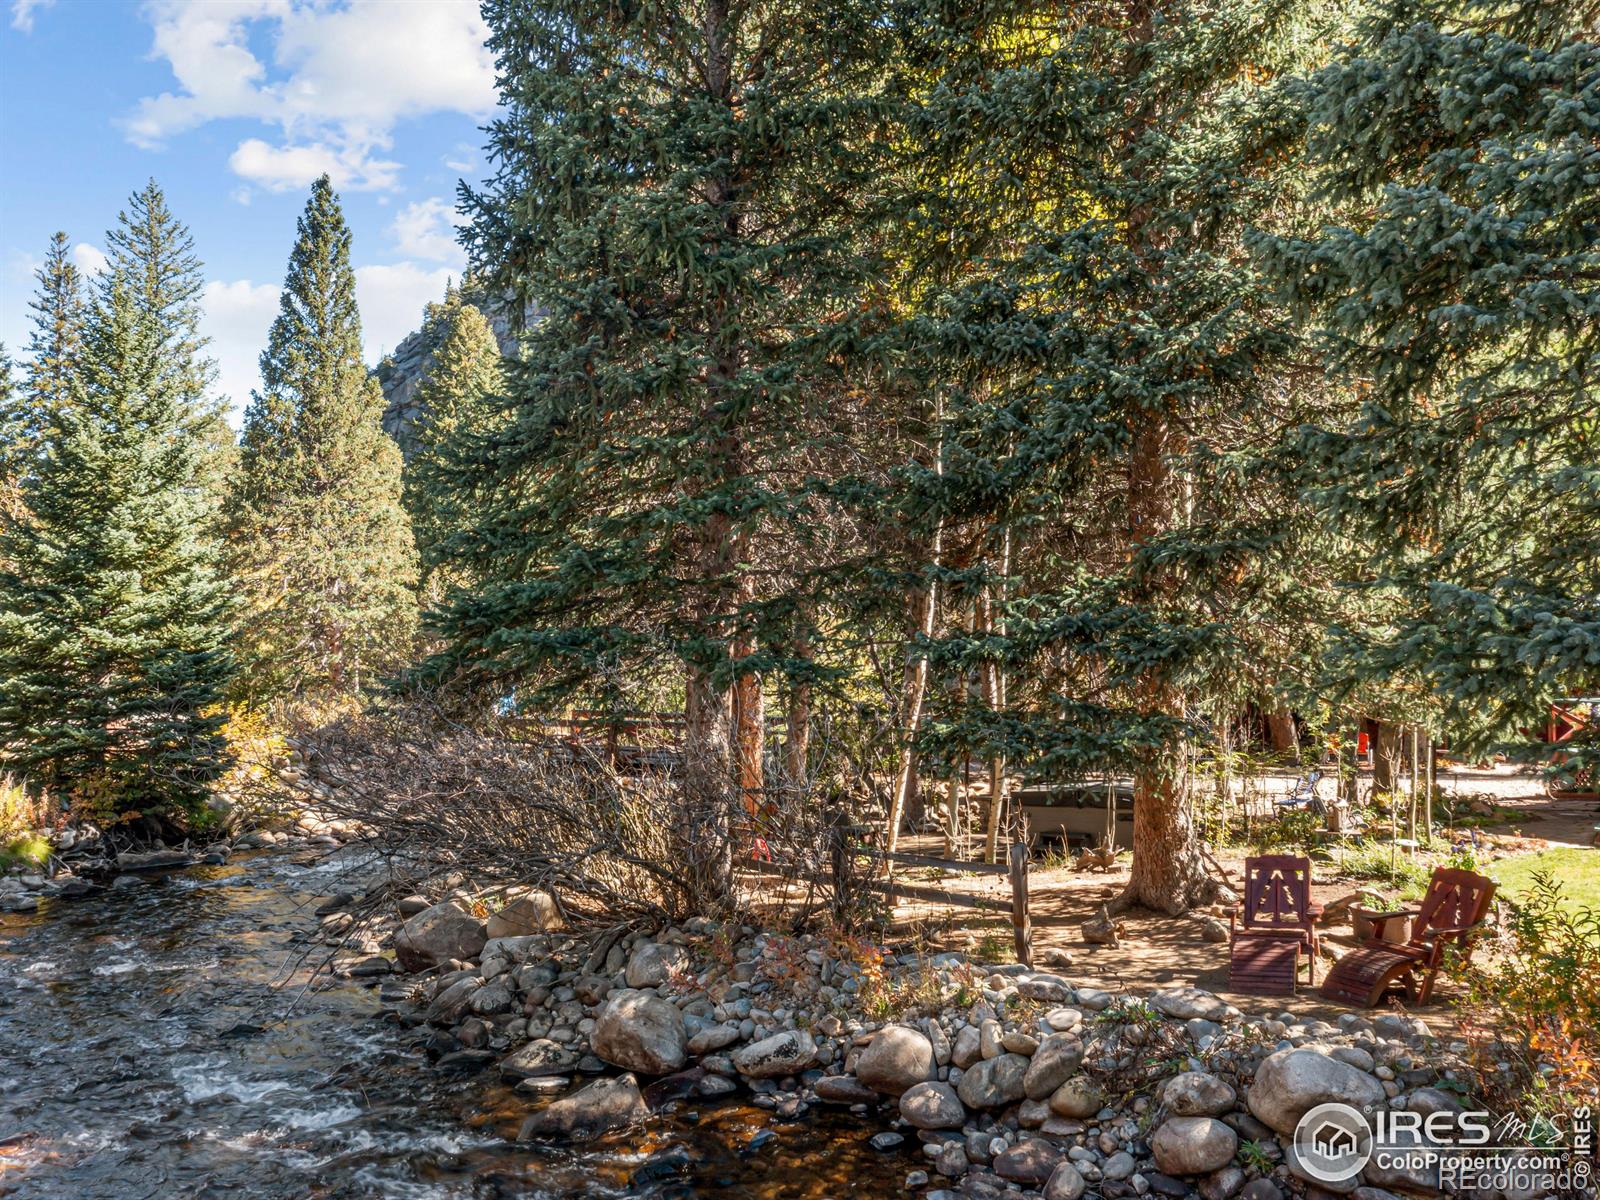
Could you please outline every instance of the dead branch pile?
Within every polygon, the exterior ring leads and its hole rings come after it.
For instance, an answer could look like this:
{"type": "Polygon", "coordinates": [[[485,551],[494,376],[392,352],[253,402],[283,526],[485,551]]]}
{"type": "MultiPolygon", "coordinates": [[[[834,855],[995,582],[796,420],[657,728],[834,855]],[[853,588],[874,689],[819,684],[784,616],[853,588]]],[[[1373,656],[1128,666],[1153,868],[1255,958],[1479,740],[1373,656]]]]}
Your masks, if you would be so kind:
{"type": "Polygon", "coordinates": [[[360,823],[360,843],[389,864],[393,876],[415,891],[440,891],[440,881],[461,879],[475,889],[528,886],[550,891],[566,909],[569,921],[669,920],[683,917],[697,891],[696,868],[677,850],[684,814],[677,784],[670,777],[624,777],[570,744],[521,744],[455,724],[421,706],[351,715],[291,739],[299,763],[277,776],[325,819],[360,823]]]}

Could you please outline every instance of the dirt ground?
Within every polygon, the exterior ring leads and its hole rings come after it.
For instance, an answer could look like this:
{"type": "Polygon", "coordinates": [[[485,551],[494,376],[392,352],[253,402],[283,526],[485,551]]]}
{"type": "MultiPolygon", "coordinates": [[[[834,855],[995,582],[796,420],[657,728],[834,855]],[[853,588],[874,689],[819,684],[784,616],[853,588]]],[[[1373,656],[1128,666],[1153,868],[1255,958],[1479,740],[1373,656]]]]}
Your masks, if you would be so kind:
{"type": "MultiPolygon", "coordinates": [[[[1118,947],[1091,945],[1083,939],[1081,924],[1120,893],[1127,880],[1126,855],[1116,870],[1079,873],[1066,866],[1044,869],[1036,863],[1030,875],[1030,908],[1036,961],[1046,949],[1057,948],[1072,956],[1072,966],[1058,969],[1071,980],[1115,991],[1143,991],[1191,984],[1220,994],[1248,1012],[1290,1012],[1330,1019],[1346,1009],[1327,1002],[1302,980],[1295,996],[1269,997],[1239,995],[1228,990],[1228,942],[1207,942],[1201,935],[1201,915],[1175,918],[1138,909],[1121,915],[1126,930],[1118,947]]],[[[1480,851],[1498,856],[1537,852],[1553,845],[1589,846],[1600,812],[1594,801],[1551,801],[1536,778],[1503,767],[1496,770],[1440,770],[1440,789],[1459,795],[1489,798],[1504,811],[1478,835],[1480,851]]],[[[928,934],[938,946],[953,949],[984,947],[1009,954],[1012,939],[1010,921],[947,905],[903,900],[894,910],[897,928],[928,934]]],[[[922,867],[896,870],[906,884],[928,884],[953,891],[975,892],[1009,902],[1009,883],[1003,875],[939,875],[922,867]]],[[[1361,884],[1337,876],[1335,863],[1315,863],[1312,898],[1322,904],[1353,893],[1361,884]]],[[[1449,1026],[1449,986],[1441,983],[1432,1003],[1418,1015],[1449,1026]]],[[[1219,854],[1218,861],[1235,885],[1241,878],[1246,849],[1219,854]]],[[[902,850],[939,856],[943,843],[929,835],[902,842],[902,850]]],[[[1347,925],[1322,930],[1325,942],[1355,945],[1347,925]]],[[[1329,963],[1319,963],[1319,983],[1329,963]]]]}

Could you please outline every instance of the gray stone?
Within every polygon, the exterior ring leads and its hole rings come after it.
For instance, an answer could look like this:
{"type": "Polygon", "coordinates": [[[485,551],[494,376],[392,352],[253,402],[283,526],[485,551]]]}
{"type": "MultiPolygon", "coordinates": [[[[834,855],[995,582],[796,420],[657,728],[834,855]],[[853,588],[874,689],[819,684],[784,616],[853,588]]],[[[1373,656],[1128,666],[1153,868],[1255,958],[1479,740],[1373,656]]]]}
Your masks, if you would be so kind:
{"type": "Polygon", "coordinates": [[[1018,980],[1016,986],[1019,995],[1026,999],[1044,1003],[1061,1004],[1071,1004],[1075,998],[1074,988],[1067,980],[1051,975],[1037,975],[1032,977],[1018,980]]]}
{"type": "Polygon", "coordinates": [[[596,1080],[568,1096],[558,1099],[527,1118],[519,1134],[519,1140],[556,1136],[574,1140],[588,1140],[608,1131],[643,1121],[649,1113],[633,1075],[623,1075],[615,1078],[596,1080]]]}
{"type": "Polygon", "coordinates": [[[1019,1142],[993,1159],[992,1168],[1002,1178],[1028,1186],[1042,1185],[1050,1178],[1063,1156],[1061,1151],[1044,1139],[1031,1137],[1019,1142]]]}
{"type": "Polygon", "coordinates": [[[1246,1178],[1244,1171],[1236,1165],[1225,1166],[1202,1179],[1199,1185],[1199,1190],[1204,1200],[1230,1200],[1240,1192],[1244,1185],[1246,1178]]]}
{"type": "Polygon", "coordinates": [[[1045,1100],[1080,1069],[1084,1055],[1083,1041],[1075,1034],[1068,1031],[1049,1034],[1039,1043],[1024,1077],[1024,1093],[1030,1099],[1045,1100]]]}
{"type": "Polygon", "coordinates": [[[983,1060],[975,1064],[962,1075],[957,1091],[960,1098],[968,1107],[979,1109],[1000,1108],[1024,1099],[1023,1079],[1029,1063],[1028,1058],[1013,1054],[1002,1054],[997,1057],[983,1060]]]}
{"type": "Polygon", "coordinates": [[[981,1036],[979,1030],[971,1025],[965,1025],[959,1030],[954,1039],[951,1058],[952,1064],[962,1069],[966,1069],[981,1058],[981,1036]]]}
{"type": "Polygon", "coordinates": [[[1080,1171],[1071,1162],[1059,1162],[1045,1184],[1043,1192],[1044,1200],[1079,1200],[1084,1195],[1087,1185],[1080,1171]]]}
{"type": "Polygon", "coordinates": [[[524,1079],[565,1075],[572,1070],[578,1057],[576,1053],[549,1039],[540,1038],[529,1042],[501,1060],[499,1070],[503,1076],[513,1079],[524,1079]]]}
{"type": "Polygon", "coordinates": [[[732,1056],[733,1065],[740,1074],[754,1079],[778,1078],[805,1070],[817,1063],[818,1048],[808,1032],[797,1030],[786,1030],[740,1048],[732,1056]]]}
{"type": "Polygon", "coordinates": [[[1237,1097],[1234,1087],[1210,1073],[1190,1071],[1174,1076],[1166,1084],[1162,1093],[1162,1102],[1174,1116],[1216,1116],[1230,1111],[1236,1103],[1237,1097]]]}
{"type": "Polygon", "coordinates": [[[1210,1117],[1173,1117],[1164,1122],[1149,1139],[1157,1166],[1162,1172],[1172,1175],[1195,1175],[1215,1171],[1229,1163],[1237,1150],[1238,1140],[1233,1130],[1221,1122],[1210,1117]]]}
{"type": "Polygon", "coordinates": [[[940,1174],[950,1178],[960,1178],[968,1172],[970,1164],[966,1156],[963,1144],[958,1141],[951,1141],[944,1144],[935,1160],[935,1167],[940,1174]]]}
{"type": "Polygon", "coordinates": [[[880,1097],[876,1092],[862,1084],[852,1075],[833,1075],[819,1078],[814,1086],[814,1090],[819,1099],[834,1103],[855,1104],[874,1104],[880,1097]]]}
{"type": "Polygon", "coordinates": [[[489,916],[486,925],[488,938],[498,938],[527,936],[563,928],[564,922],[556,901],[548,892],[532,891],[515,898],[489,916]]]}
{"type": "Polygon", "coordinates": [[[687,1053],[697,1056],[716,1052],[734,1043],[739,1037],[739,1026],[731,1023],[722,1023],[703,1028],[690,1037],[687,1044],[687,1053]]]}
{"type": "Polygon", "coordinates": [[[686,972],[690,966],[690,956],[683,946],[648,942],[642,942],[634,947],[625,967],[625,980],[628,987],[637,989],[658,987],[667,982],[675,973],[686,972]]]}
{"type": "Polygon", "coordinates": [[[1135,1171],[1137,1167],[1137,1162],[1131,1154],[1125,1151],[1117,1151],[1109,1156],[1101,1166],[1102,1177],[1107,1180],[1115,1182],[1129,1178],[1135,1171]]]}
{"type": "Polygon", "coordinates": [[[1428,1195],[1438,1194],[1441,1182],[1439,1146],[1430,1139],[1408,1130],[1400,1133],[1376,1147],[1373,1155],[1362,1171],[1362,1179],[1369,1185],[1428,1195]]]}
{"type": "Polygon", "coordinates": [[[903,1144],[905,1139],[903,1135],[890,1131],[885,1131],[874,1135],[868,1139],[868,1143],[874,1150],[885,1151],[893,1149],[903,1144]]]}
{"type": "Polygon", "coordinates": [[[864,1085],[884,1094],[899,1095],[915,1084],[936,1077],[937,1067],[932,1043],[922,1031],[905,1025],[888,1025],[878,1032],[857,1060],[856,1075],[864,1085]]]}
{"type": "Polygon", "coordinates": [[[397,960],[406,971],[422,971],[452,960],[475,960],[483,949],[487,940],[484,923],[454,899],[436,904],[409,919],[395,936],[394,943],[397,960]]]}
{"type": "Polygon", "coordinates": [[[914,1084],[902,1093],[899,1100],[899,1109],[903,1118],[916,1128],[928,1130],[947,1129],[959,1129],[967,1117],[965,1109],[954,1088],[945,1083],[925,1081],[914,1084]]]}
{"type": "Polygon", "coordinates": [[[593,1052],[603,1060],[626,1069],[654,1075],[668,1074],[682,1067],[687,1057],[685,1029],[682,1014],[677,1007],[650,993],[632,990],[612,992],[596,1019],[590,1038],[593,1052]]]}
{"type": "Polygon", "coordinates": [[[1105,1102],[1100,1088],[1086,1075],[1077,1075],[1065,1081],[1049,1098],[1050,1109],[1060,1116],[1084,1120],[1094,1116],[1105,1102]]]}
{"type": "Polygon", "coordinates": [[[1248,1094],[1248,1108],[1253,1115],[1281,1134],[1292,1134],[1301,1117],[1318,1104],[1338,1101],[1360,1109],[1383,1103],[1386,1098],[1382,1084],[1372,1076],[1310,1048],[1294,1048],[1279,1051],[1267,1057],[1258,1068],[1248,1094]]]}
{"type": "Polygon", "coordinates": [[[1241,1017],[1238,1010],[1214,994],[1197,988],[1186,987],[1164,990],[1153,994],[1150,998],[1151,1005],[1164,1015],[1180,1020],[1197,1018],[1219,1022],[1224,1022],[1241,1017]]]}
{"type": "Polygon", "coordinates": [[[1259,1178],[1246,1183],[1239,1195],[1241,1200],[1283,1200],[1283,1193],[1277,1183],[1268,1178],[1259,1178]]]}

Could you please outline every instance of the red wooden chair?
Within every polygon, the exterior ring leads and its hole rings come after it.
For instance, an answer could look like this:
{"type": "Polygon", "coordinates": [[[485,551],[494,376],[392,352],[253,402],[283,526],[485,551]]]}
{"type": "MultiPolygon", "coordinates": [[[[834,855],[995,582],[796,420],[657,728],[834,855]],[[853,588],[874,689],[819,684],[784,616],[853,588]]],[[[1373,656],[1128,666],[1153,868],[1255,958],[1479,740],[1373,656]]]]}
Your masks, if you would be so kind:
{"type": "Polygon", "coordinates": [[[1315,922],[1322,908],[1310,902],[1311,865],[1308,858],[1275,854],[1246,859],[1243,901],[1233,913],[1229,984],[1234,991],[1265,995],[1295,993],[1301,957],[1307,959],[1310,983],[1316,983],[1317,932],[1315,922]]]}
{"type": "Polygon", "coordinates": [[[1372,916],[1373,936],[1338,961],[1321,989],[1326,998],[1369,1007],[1380,1003],[1387,994],[1398,994],[1419,1005],[1428,1002],[1447,947],[1457,943],[1469,954],[1474,935],[1483,928],[1497,886],[1492,880],[1468,871],[1441,867],[1434,870],[1426,895],[1418,907],[1372,916]],[[1405,916],[1414,917],[1410,938],[1405,944],[1381,940],[1385,923],[1405,916]]]}

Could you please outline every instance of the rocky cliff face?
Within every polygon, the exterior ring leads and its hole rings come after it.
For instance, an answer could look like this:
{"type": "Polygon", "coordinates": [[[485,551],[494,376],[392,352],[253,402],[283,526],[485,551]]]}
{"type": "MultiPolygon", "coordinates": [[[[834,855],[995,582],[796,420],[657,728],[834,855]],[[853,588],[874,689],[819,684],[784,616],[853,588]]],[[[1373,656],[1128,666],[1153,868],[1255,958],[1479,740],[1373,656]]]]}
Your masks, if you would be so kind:
{"type": "MultiPolygon", "coordinates": [[[[410,431],[421,413],[415,395],[432,363],[433,357],[444,336],[444,331],[431,306],[421,328],[408,336],[374,370],[385,397],[384,428],[408,456],[411,450],[410,431]]],[[[510,357],[516,354],[518,332],[537,319],[537,309],[526,305],[519,316],[516,301],[509,297],[468,296],[469,300],[483,311],[491,324],[503,355],[510,357]]]]}

